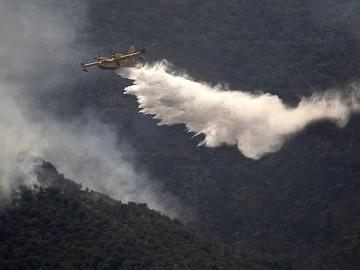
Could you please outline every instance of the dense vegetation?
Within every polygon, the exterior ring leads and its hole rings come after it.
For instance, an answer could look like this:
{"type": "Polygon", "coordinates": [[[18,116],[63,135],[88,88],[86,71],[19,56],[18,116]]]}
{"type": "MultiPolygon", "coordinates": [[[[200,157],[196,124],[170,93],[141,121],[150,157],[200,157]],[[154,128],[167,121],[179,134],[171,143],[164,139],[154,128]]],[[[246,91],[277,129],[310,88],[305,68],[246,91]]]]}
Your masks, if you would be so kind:
{"type": "Polygon", "coordinates": [[[21,197],[16,200],[13,207],[4,211],[0,215],[0,269],[139,269],[279,269],[277,265],[273,264],[257,262],[248,255],[241,254],[233,248],[213,239],[195,233],[182,225],[177,220],[173,221],[155,211],[148,209],[145,204],[123,204],[102,194],[87,190],[58,174],[51,164],[45,163],[38,171],[40,176],[39,181],[48,185],[38,187],[32,190],[25,188],[21,191],[21,197]]]}
{"type": "MultiPolygon", "coordinates": [[[[359,116],[352,117],[346,128],[341,129],[327,122],[315,123],[289,140],[281,151],[257,161],[246,160],[234,147],[223,147],[211,149],[196,146],[201,138],[191,139],[182,125],[171,127],[158,127],[152,117],[139,115],[135,98],[121,95],[121,90],[128,82],[118,80],[114,74],[95,70],[90,74],[75,75],[75,82],[67,91],[63,89],[45,100],[44,105],[62,117],[66,114],[77,114],[84,106],[93,108],[101,120],[116,127],[120,141],[128,142],[135,149],[137,166],[145,167],[151,176],[162,181],[167,189],[181,198],[183,203],[197,211],[200,223],[224,239],[274,260],[291,262],[296,269],[358,269],[360,253],[360,205],[357,199],[360,195],[360,139],[359,116]]],[[[124,50],[131,44],[147,48],[149,61],[165,58],[171,61],[177,69],[183,69],[196,79],[214,83],[227,82],[232,89],[259,90],[277,94],[293,106],[303,96],[332,87],[343,89],[358,79],[360,70],[359,14],[360,4],[357,0],[278,0],[264,1],[160,0],[105,1],[88,0],[88,19],[84,33],[79,38],[79,43],[84,45],[90,57],[117,48],[124,50]]]]}

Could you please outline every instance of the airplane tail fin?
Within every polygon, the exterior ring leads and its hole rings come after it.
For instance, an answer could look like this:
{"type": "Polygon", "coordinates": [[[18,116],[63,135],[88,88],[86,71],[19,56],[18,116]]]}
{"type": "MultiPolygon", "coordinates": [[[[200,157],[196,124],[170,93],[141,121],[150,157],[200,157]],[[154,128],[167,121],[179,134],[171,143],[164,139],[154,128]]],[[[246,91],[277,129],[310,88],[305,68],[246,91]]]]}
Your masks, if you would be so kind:
{"type": "Polygon", "coordinates": [[[135,51],[135,47],[134,46],[130,46],[129,51],[128,49],[128,54],[134,53],[135,51]]]}

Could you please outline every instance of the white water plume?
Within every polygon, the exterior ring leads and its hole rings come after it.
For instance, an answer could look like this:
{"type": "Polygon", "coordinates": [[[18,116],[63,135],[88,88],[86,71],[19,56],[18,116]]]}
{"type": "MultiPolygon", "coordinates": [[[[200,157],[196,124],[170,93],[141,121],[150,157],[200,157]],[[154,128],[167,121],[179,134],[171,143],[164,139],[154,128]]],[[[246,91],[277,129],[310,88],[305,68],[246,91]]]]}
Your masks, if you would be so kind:
{"type": "Polygon", "coordinates": [[[162,62],[152,65],[147,65],[134,68],[120,69],[119,75],[134,80],[134,85],[125,88],[125,94],[132,94],[136,96],[142,113],[154,115],[155,119],[160,119],[159,125],[185,124],[189,132],[206,135],[203,144],[209,147],[215,147],[222,144],[237,145],[238,149],[247,157],[253,159],[258,159],[266,154],[279,151],[288,136],[301,130],[307,125],[312,122],[324,119],[335,121],[338,126],[342,128],[346,124],[351,113],[359,110],[356,90],[346,97],[338,92],[332,90],[322,94],[315,94],[309,98],[303,98],[295,108],[288,107],[278,96],[269,94],[252,94],[241,91],[233,91],[226,89],[219,85],[214,86],[192,80],[185,74],[178,75],[170,72],[166,62],[162,62]]]}

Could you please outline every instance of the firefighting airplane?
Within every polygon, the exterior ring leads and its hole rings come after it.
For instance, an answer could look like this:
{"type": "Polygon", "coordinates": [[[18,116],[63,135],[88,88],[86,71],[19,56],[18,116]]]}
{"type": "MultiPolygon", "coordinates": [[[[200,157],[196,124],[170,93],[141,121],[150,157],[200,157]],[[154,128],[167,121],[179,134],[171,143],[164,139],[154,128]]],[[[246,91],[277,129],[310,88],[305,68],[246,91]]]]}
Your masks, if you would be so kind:
{"type": "Polygon", "coordinates": [[[100,56],[96,58],[97,62],[85,63],[81,63],[82,70],[88,72],[87,67],[93,66],[97,65],[99,68],[104,69],[116,69],[122,67],[132,67],[136,65],[135,57],[139,57],[140,54],[142,54],[146,53],[145,49],[143,49],[139,51],[135,51],[134,45],[133,47],[132,45],[129,49],[127,54],[114,53],[111,57],[100,56]]]}

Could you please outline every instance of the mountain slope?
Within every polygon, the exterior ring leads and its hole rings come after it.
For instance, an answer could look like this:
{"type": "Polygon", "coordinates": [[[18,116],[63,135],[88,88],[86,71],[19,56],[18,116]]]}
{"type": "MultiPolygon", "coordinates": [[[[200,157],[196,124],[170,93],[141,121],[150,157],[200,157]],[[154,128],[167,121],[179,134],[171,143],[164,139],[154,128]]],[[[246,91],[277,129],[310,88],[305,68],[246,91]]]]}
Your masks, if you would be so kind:
{"type": "MultiPolygon", "coordinates": [[[[181,197],[185,203],[197,210],[202,222],[225,239],[250,249],[260,250],[271,258],[291,262],[298,268],[357,269],[359,250],[357,244],[360,217],[359,204],[354,198],[359,196],[358,174],[360,166],[357,156],[360,148],[358,116],[354,116],[346,128],[340,129],[327,122],[315,123],[289,140],[280,152],[266,157],[259,161],[251,161],[244,158],[234,148],[224,147],[214,149],[198,148],[197,144],[202,138],[191,139],[182,125],[170,127],[157,127],[154,119],[136,114],[134,99],[120,95],[109,90],[103,97],[104,119],[118,126],[119,134],[129,134],[140,164],[145,166],[154,178],[161,179],[169,190],[181,197]]],[[[175,64],[175,70],[185,68],[190,75],[202,80],[215,83],[225,81],[234,89],[244,88],[249,91],[267,90],[294,104],[298,98],[333,86],[343,91],[346,85],[359,78],[360,49],[358,36],[359,24],[355,16],[360,5],[355,1],[278,1],[266,2],[262,1],[181,1],[158,1],[148,4],[143,1],[112,3],[112,14],[108,8],[92,2],[90,11],[92,20],[90,40],[100,47],[105,43],[97,43],[106,29],[118,26],[122,31],[109,31],[106,40],[106,46],[121,46],[124,41],[134,42],[148,47],[150,61],[165,57],[175,64]]]]}
{"type": "Polygon", "coordinates": [[[155,211],[148,209],[145,204],[123,204],[102,194],[87,190],[81,190],[81,186],[66,179],[55,171],[51,164],[45,163],[38,171],[40,182],[49,184],[38,187],[34,190],[23,189],[20,197],[14,202],[14,206],[2,212],[0,216],[0,269],[7,269],[266,269],[263,263],[254,260],[231,247],[192,231],[177,221],[173,221],[155,211]]]}
{"type": "MultiPolygon", "coordinates": [[[[82,74],[75,90],[66,98],[63,91],[57,92],[65,101],[59,103],[77,109],[89,106],[97,109],[98,117],[117,128],[119,140],[129,142],[136,151],[135,156],[138,166],[147,170],[152,178],[161,180],[167,190],[177,195],[187,205],[196,210],[202,224],[227,241],[238,244],[252,250],[260,250],[271,258],[292,262],[297,268],[358,269],[359,204],[359,167],[360,137],[359,116],[353,116],[347,126],[341,130],[328,122],[314,123],[300,134],[295,134],[278,153],[269,155],[258,161],[245,159],[235,148],[225,146],[213,149],[196,146],[202,137],[191,138],[184,130],[184,126],[158,127],[152,117],[139,114],[135,97],[122,95],[122,90],[128,82],[118,79],[116,74],[93,70],[91,74],[82,74]]],[[[89,0],[89,14],[86,36],[81,42],[94,46],[88,57],[114,49],[125,50],[131,44],[148,49],[147,62],[166,58],[172,62],[176,71],[184,69],[196,79],[212,83],[225,82],[233,89],[244,89],[250,92],[263,91],[277,94],[292,107],[300,98],[331,87],[341,92],[351,83],[358,81],[360,68],[359,15],[360,2],[355,0],[303,1],[292,0],[250,1],[241,0],[229,1],[162,1],[121,1],[109,0],[106,5],[98,1],[89,0]]],[[[49,108],[57,108],[49,102],[49,108]]],[[[57,96],[52,102],[58,104],[57,96]]],[[[65,113],[60,109],[60,117],[65,113]]]]}

